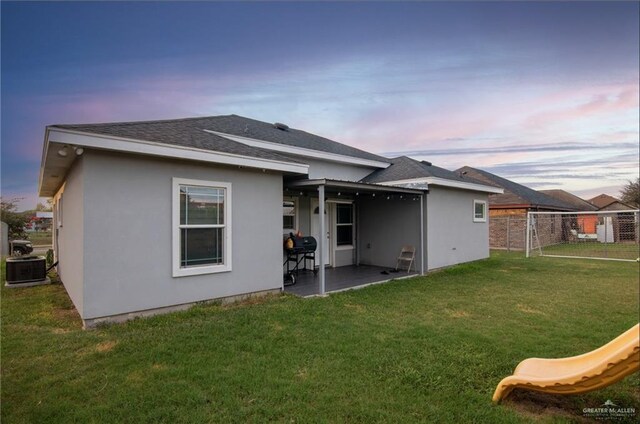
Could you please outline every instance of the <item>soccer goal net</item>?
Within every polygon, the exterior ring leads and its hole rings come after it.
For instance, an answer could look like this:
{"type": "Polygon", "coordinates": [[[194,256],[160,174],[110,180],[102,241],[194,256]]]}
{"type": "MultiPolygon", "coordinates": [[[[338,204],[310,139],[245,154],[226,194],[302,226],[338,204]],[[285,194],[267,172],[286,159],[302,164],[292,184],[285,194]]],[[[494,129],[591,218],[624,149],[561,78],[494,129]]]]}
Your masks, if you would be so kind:
{"type": "Polygon", "coordinates": [[[627,261],[636,261],[640,256],[640,212],[635,209],[625,211],[569,212],[529,212],[527,216],[526,233],[526,256],[543,256],[573,258],[585,258],[627,261]]]}

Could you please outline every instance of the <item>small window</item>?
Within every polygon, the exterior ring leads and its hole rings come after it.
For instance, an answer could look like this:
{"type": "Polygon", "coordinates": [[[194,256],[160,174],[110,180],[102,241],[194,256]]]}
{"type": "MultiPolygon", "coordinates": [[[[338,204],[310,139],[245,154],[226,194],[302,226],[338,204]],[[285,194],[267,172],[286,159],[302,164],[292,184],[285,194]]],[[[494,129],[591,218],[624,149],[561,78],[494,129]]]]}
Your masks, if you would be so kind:
{"type": "Polygon", "coordinates": [[[174,199],[173,260],[174,264],[173,271],[173,276],[181,276],[211,273],[231,270],[230,231],[230,207],[231,187],[230,183],[225,183],[178,179],[174,177],[174,199]]]}
{"type": "Polygon", "coordinates": [[[296,205],[295,200],[283,200],[283,233],[295,232],[296,228],[296,205]]]}
{"type": "Polygon", "coordinates": [[[486,217],[487,213],[486,208],[487,203],[486,201],[474,200],[474,213],[473,222],[486,222],[486,217]]]}
{"type": "Polygon", "coordinates": [[[336,242],[337,246],[348,246],[353,245],[353,204],[340,204],[340,203],[336,205],[336,242]]]}

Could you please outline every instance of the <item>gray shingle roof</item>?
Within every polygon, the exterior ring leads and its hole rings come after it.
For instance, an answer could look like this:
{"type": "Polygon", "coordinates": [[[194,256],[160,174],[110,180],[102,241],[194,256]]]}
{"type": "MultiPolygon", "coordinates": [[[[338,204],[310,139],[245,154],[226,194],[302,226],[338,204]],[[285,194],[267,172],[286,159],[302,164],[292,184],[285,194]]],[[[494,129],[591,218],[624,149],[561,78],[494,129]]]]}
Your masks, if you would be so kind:
{"type": "Polygon", "coordinates": [[[588,211],[595,211],[599,209],[592,204],[585,200],[571,193],[564,190],[558,189],[551,189],[549,190],[538,190],[542,193],[566,203],[572,206],[577,210],[588,211]]]}
{"type": "Polygon", "coordinates": [[[616,207],[620,210],[626,209],[628,210],[637,209],[632,206],[625,203],[609,195],[603,193],[589,200],[589,202],[593,204],[598,210],[602,210],[606,208],[609,209],[612,205],[616,204],[616,207]]]}
{"type": "Polygon", "coordinates": [[[532,207],[541,207],[558,210],[576,210],[573,206],[530,188],[482,170],[466,166],[455,171],[458,173],[464,173],[464,176],[503,188],[504,194],[494,194],[490,195],[489,200],[490,205],[528,205],[532,207]]]}
{"type": "Polygon", "coordinates": [[[267,141],[280,144],[309,149],[330,153],[388,163],[388,159],[332,140],[294,128],[289,128],[285,131],[275,128],[274,124],[235,115],[227,115],[202,118],[200,122],[210,130],[267,141]]]}
{"type": "Polygon", "coordinates": [[[384,169],[377,170],[362,179],[361,182],[372,183],[378,183],[418,178],[435,177],[455,181],[476,183],[483,184],[482,182],[472,180],[471,178],[464,178],[454,172],[433,165],[428,162],[421,162],[405,156],[401,156],[390,160],[392,165],[384,169]]]}
{"type": "Polygon", "coordinates": [[[94,124],[64,125],[51,125],[52,128],[68,129],[87,133],[126,138],[201,149],[262,159],[277,160],[287,162],[300,163],[295,160],[273,152],[246,145],[238,142],[203,131],[195,120],[189,119],[180,120],[131,122],[94,124]]]}
{"type": "Polygon", "coordinates": [[[267,141],[275,143],[382,162],[388,162],[388,159],[304,131],[291,128],[285,131],[275,128],[273,124],[235,115],[200,117],[170,120],[71,125],[53,125],[52,127],[79,131],[184,146],[267,159],[284,160],[290,162],[300,162],[283,155],[230,140],[204,131],[208,130],[267,141]]]}

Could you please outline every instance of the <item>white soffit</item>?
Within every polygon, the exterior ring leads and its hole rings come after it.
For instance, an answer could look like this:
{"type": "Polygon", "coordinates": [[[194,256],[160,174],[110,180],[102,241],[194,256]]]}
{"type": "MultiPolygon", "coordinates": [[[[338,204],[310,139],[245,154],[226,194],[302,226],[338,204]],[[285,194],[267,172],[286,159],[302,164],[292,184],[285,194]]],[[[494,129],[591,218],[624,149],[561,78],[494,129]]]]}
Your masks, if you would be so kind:
{"type": "Polygon", "coordinates": [[[422,178],[408,179],[378,183],[384,185],[398,185],[414,183],[426,183],[430,185],[440,186],[454,188],[497,194],[501,194],[505,191],[501,188],[468,182],[458,181],[435,177],[426,177],[422,178]]]}

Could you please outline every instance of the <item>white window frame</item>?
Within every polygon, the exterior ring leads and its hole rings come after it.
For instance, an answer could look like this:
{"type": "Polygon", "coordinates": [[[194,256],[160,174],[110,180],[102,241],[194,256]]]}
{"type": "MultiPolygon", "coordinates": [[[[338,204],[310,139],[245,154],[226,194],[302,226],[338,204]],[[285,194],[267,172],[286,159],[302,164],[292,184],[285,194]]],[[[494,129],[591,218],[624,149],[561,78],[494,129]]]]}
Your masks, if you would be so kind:
{"type": "Polygon", "coordinates": [[[228,182],[223,182],[178,178],[174,177],[172,180],[172,249],[173,277],[180,277],[225,272],[232,271],[232,184],[228,182]],[[223,264],[181,267],[181,241],[180,232],[181,228],[180,219],[180,186],[198,186],[210,188],[224,189],[224,231],[223,264]]]}
{"type": "Polygon", "coordinates": [[[483,222],[487,222],[487,216],[488,212],[487,207],[487,201],[481,200],[474,200],[473,203],[473,207],[472,211],[473,215],[473,222],[477,222],[481,223],[483,222]],[[480,218],[476,217],[476,205],[479,205],[477,204],[482,204],[484,213],[483,212],[483,217],[480,218]]]}
{"type": "Polygon", "coordinates": [[[335,205],[335,234],[333,237],[335,241],[335,250],[350,250],[354,249],[356,236],[355,231],[356,226],[355,219],[355,206],[353,201],[334,201],[335,205]],[[349,224],[338,224],[337,215],[338,217],[337,206],[339,204],[344,204],[351,205],[352,209],[352,222],[349,224]],[[352,243],[348,245],[337,245],[337,230],[339,226],[352,226],[352,243]]]}
{"type": "MultiPolygon", "coordinates": [[[[295,233],[299,228],[299,198],[287,196],[288,197],[283,197],[283,203],[288,201],[289,202],[293,202],[294,204],[294,224],[295,228],[284,228],[284,224],[283,227],[283,234],[287,235],[291,232],[295,233]]],[[[284,204],[283,207],[284,209],[284,204]]],[[[283,215],[284,217],[284,212],[283,215]]]]}

